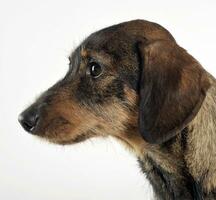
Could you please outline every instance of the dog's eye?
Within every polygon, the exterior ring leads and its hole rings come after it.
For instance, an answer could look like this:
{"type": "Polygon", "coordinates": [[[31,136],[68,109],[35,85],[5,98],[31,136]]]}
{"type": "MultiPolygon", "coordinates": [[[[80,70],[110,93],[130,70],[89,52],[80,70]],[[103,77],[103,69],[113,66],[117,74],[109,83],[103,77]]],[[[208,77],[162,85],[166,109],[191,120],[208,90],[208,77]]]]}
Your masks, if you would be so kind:
{"type": "Polygon", "coordinates": [[[99,64],[95,62],[91,62],[89,65],[90,75],[95,78],[99,77],[102,73],[102,68],[100,64],[99,66],[99,64]]]}

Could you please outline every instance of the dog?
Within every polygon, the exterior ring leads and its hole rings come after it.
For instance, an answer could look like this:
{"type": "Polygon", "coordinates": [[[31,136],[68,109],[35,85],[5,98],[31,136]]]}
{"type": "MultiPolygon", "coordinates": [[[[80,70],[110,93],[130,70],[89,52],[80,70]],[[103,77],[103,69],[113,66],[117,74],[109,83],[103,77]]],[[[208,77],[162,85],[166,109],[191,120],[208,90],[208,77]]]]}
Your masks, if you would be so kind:
{"type": "Polygon", "coordinates": [[[80,44],[69,57],[69,69],[64,78],[46,91],[29,107],[19,115],[19,121],[25,130],[32,134],[43,138],[53,143],[64,145],[77,143],[92,137],[100,137],[113,136],[132,151],[138,159],[139,165],[153,187],[155,198],[163,200],[187,200],[194,199],[199,200],[216,199],[216,81],[186,50],[179,46],[170,32],[158,24],[143,20],[133,20],[108,27],[93,33],[80,44]]]}

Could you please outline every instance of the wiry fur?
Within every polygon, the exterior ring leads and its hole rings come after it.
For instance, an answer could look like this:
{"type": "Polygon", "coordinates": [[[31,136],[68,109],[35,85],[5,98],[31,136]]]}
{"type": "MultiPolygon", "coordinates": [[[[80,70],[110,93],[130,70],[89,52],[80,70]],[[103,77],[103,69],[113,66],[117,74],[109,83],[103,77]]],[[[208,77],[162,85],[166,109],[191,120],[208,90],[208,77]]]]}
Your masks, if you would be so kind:
{"type": "Polygon", "coordinates": [[[164,200],[170,200],[191,199],[204,200],[216,199],[216,98],[216,80],[204,70],[200,64],[182,48],[178,45],[170,33],[160,25],[142,20],[136,20],[112,26],[94,33],[87,38],[70,56],[70,69],[64,78],[44,93],[40,97],[25,113],[36,109],[40,116],[39,120],[35,129],[32,133],[57,144],[71,144],[82,141],[91,137],[111,135],[120,141],[136,154],[141,168],[152,185],[157,199],[164,200]],[[93,78],[88,74],[89,64],[92,60],[103,66],[103,74],[98,78],[93,78]]]}

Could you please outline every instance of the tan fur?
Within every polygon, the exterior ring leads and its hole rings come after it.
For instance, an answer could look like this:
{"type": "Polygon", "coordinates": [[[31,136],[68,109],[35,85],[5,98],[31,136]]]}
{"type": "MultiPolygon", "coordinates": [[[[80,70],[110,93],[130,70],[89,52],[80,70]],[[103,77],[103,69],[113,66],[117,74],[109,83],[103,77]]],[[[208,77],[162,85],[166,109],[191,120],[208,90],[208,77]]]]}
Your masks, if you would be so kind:
{"type": "Polygon", "coordinates": [[[80,53],[82,57],[87,57],[87,51],[83,48],[81,48],[81,52],[80,53]]]}
{"type": "Polygon", "coordinates": [[[191,174],[198,179],[202,177],[203,181],[203,185],[207,192],[213,190],[211,189],[216,188],[216,112],[215,108],[216,104],[216,83],[215,79],[209,76],[212,85],[208,92],[203,104],[199,112],[195,118],[190,125],[193,129],[189,136],[187,141],[188,143],[188,148],[185,157],[187,164],[191,174]]]}

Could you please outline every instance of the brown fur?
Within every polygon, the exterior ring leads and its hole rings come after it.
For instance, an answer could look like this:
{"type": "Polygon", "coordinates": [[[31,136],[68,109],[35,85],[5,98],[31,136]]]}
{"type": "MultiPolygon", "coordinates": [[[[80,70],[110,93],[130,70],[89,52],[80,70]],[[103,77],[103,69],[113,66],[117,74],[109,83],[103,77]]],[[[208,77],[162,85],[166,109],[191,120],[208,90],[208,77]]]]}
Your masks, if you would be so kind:
{"type": "Polygon", "coordinates": [[[70,70],[64,78],[47,91],[29,108],[23,114],[35,108],[41,114],[36,127],[32,133],[57,144],[73,144],[92,137],[100,136],[104,137],[110,135],[122,142],[125,146],[135,153],[142,169],[153,186],[156,198],[161,199],[216,199],[216,105],[216,80],[206,72],[198,62],[182,48],[178,45],[170,33],[160,25],[142,20],[136,20],[106,28],[89,36],[70,56],[70,70]],[[103,72],[99,78],[92,78],[89,71],[90,62],[97,62],[102,66],[103,72]]]}

